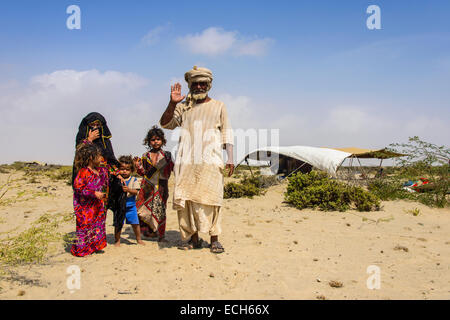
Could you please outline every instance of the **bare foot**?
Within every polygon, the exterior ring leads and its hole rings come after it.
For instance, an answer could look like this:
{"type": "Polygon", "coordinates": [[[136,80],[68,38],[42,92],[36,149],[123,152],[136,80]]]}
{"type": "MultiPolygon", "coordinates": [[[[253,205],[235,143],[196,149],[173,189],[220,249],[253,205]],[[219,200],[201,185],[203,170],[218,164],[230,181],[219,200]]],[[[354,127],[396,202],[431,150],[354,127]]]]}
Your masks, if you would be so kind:
{"type": "Polygon", "coordinates": [[[120,247],[120,242],[117,242],[113,245],[116,247],[120,247]]]}
{"type": "Polygon", "coordinates": [[[140,245],[145,245],[145,243],[141,240],[140,240],[136,242],[140,245]]]}

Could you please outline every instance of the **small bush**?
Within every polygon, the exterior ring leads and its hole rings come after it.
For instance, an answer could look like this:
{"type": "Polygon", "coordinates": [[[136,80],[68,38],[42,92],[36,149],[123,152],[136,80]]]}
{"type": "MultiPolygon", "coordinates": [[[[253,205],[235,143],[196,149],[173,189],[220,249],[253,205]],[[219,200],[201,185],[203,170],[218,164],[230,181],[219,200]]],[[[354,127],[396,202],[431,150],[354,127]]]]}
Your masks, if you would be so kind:
{"type": "Polygon", "coordinates": [[[26,168],[27,167],[25,163],[24,162],[16,161],[14,163],[9,166],[10,167],[15,170],[22,170],[26,168]]]}
{"type": "Polygon", "coordinates": [[[5,174],[9,173],[10,171],[8,169],[7,165],[0,165],[0,173],[5,174]]]}
{"type": "Polygon", "coordinates": [[[403,183],[408,180],[416,181],[416,180],[425,175],[416,175],[415,177],[410,173],[418,171],[417,167],[413,166],[404,169],[397,175],[387,178],[382,178],[372,181],[368,186],[369,191],[380,198],[382,200],[395,200],[399,199],[417,201],[431,207],[438,207],[442,208],[450,205],[447,195],[450,191],[449,186],[448,174],[444,173],[448,170],[448,165],[439,167],[432,169],[436,172],[436,176],[429,176],[429,182],[433,187],[432,189],[421,192],[410,192],[404,189],[403,188],[403,183]],[[407,174],[404,172],[410,172],[407,174]]]}
{"type": "MultiPolygon", "coordinates": [[[[391,178],[392,182],[388,183],[399,183],[406,180],[417,180],[420,178],[427,178],[429,182],[428,188],[418,189],[419,192],[407,195],[403,192],[396,190],[389,197],[392,199],[405,198],[417,201],[432,207],[444,207],[450,205],[447,195],[450,193],[450,149],[445,146],[440,146],[420,140],[416,135],[415,137],[410,137],[407,143],[394,143],[390,145],[392,151],[398,152],[407,155],[396,160],[400,167],[391,178]]],[[[385,186],[376,185],[371,187],[376,192],[385,193],[386,189],[385,186]]]]}
{"type": "Polygon", "coordinates": [[[262,176],[258,175],[252,176],[248,176],[244,175],[244,178],[241,179],[239,183],[233,182],[227,183],[224,187],[224,198],[236,198],[247,197],[251,198],[256,195],[260,195],[264,193],[264,189],[274,185],[278,182],[277,176],[262,176]]]}
{"type": "Polygon", "coordinates": [[[359,187],[349,186],[343,183],[329,179],[326,173],[318,171],[312,171],[307,174],[299,172],[288,178],[289,183],[285,195],[285,200],[300,209],[309,208],[318,208],[324,211],[345,211],[353,207],[360,211],[366,211],[379,210],[380,206],[380,202],[379,198],[359,187]]]}
{"type": "Polygon", "coordinates": [[[382,200],[384,201],[400,199],[411,199],[411,200],[415,198],[413,194],[407,191],[402,189],[403,185],[401,181],[397,179],[376,179],[371,182],[368,186],[369,191],[378,196],[382,200]]]}
{"type": "Polygon", "coordinates": [[[49,176],[51,179],[56,181],[61,180],[65,181],[68,185],[71,185],[72,181],[72,167],[70,166],[62,166],[64,167],[57,168],[51,171],[49,175],[49,176]]]}

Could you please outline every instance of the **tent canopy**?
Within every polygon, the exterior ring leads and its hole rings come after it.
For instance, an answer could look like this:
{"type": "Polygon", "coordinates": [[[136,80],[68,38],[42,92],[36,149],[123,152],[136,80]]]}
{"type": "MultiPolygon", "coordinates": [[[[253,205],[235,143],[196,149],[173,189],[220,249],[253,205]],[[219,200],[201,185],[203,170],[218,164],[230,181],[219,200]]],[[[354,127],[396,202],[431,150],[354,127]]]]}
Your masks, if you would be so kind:
{"type": "Polygon", "coordinates": [[[368,158],[377,159],[386,159],[405,156],[406,155],[387,150],[386,148],[377,150],[365,149],[354,147],[350,147],[348,148],[332,148],[330,149],[346,152],[357,158],[363,158],[370,159],[368,158]]]}
{"type": "Polygon", "coordinates": [[[351,153],[333,149],[304,146],[293,146],[283,147],[267,147],[259,148],[247,154],[242,160],[238,162],[238,166],[247,159],[271,161],[272,164],[278,162],[279,155],[287,156],[307,163],[318,169],[323,170],[332,176],[336,178],[336,170],[346,158],[352,155],[351,153]]]}

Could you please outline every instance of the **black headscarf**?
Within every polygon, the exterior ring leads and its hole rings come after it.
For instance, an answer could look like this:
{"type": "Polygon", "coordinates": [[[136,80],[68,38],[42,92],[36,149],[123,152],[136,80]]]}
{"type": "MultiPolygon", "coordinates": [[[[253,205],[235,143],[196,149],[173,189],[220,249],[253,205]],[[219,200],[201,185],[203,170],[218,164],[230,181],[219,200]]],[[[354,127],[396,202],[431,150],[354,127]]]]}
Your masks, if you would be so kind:
{"type": "Polygon", "coordinates": [[[108,164],[118,166],[119,163],[115,156],[110,139],[112,136],[105,119],[101,114],[96,112],[92,112],[83,118],[79,126],[79,130],[76,138],[76,142],[75,146],[78,146],[82,141],[88,137],[89,131],[89,124],[97,120],[101,122],[101,128],[100,137],[92,142],[98,146],[102,153],[103,158],[104,157],[108,164]]]}

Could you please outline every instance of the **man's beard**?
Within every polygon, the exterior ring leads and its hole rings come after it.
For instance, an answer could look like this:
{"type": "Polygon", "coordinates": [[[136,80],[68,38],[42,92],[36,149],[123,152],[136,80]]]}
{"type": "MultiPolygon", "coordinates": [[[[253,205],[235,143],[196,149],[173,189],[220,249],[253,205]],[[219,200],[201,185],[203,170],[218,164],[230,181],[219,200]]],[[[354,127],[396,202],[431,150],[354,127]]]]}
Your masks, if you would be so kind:
{"type": "Polygon", "coordinates": [[[202,100],[206,98],[208,94],[207,90],[206,92],[200,93],[192,93],[192,97],[195,101],[200,100],[202,100]]]}

